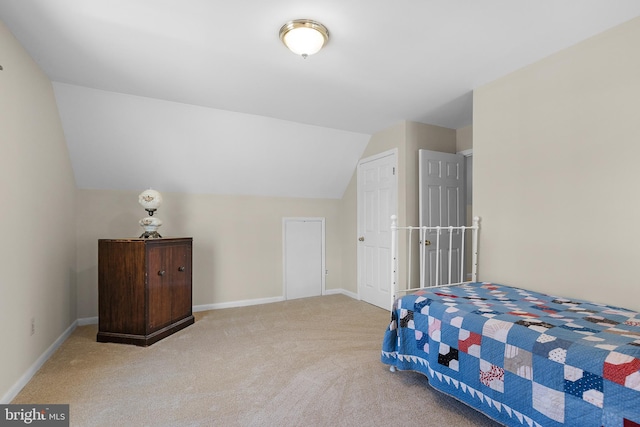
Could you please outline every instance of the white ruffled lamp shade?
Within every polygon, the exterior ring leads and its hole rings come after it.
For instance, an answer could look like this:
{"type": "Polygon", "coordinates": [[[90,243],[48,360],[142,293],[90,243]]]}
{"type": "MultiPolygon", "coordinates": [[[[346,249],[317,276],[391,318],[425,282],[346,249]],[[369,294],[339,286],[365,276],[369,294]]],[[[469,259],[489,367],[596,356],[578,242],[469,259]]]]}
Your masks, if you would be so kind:
{"type": "Polygon", "coordinates": [[[156,230],[162,225],[162,221],[156,217],[155,219],[153,215],[162,203],[162,196],[157,190],[149,189],[142,192],[138,197],[139,204],[148,212],[149,216],[144,218],[139,221],[140,226],[142,226],[145,231],[139,238],[158,238],[162,237],[156,230]]]}

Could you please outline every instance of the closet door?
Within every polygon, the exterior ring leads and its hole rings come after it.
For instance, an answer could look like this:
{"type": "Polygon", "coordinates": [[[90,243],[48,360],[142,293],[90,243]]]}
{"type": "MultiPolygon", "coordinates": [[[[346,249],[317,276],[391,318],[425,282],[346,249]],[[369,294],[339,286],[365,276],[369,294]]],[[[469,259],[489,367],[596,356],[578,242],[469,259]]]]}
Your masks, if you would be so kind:
{"type": "Polygon", "coordinates": [[[391,266],[391,215],[397,215],[398,207],[397,150],[394,149],[360,160],[357,169],[357,265],[358,296],[364,301],[385,309],[390,309],[391,303],[391,285],[392,281],[391,266]]]}
{"type": "Polygon", "coordinates": [[[283,223],[283,262],[284,270],[283,274],[285,299],[294,299],[322,295],[324,287],[324,218],[284,218],[283,223]]]}

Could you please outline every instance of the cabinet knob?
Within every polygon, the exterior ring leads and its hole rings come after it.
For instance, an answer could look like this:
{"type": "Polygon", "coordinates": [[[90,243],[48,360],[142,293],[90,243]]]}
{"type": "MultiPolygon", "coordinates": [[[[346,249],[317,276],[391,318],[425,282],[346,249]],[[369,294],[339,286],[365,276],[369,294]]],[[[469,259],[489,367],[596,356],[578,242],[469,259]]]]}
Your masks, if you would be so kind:
{"type": "Polygon", "coordinates": [[[164,276],[166,272],[164,271],[166,270],[160,270],[159,272],[158,270],[158,275],[160,276],[164,276]]]}
{"type": "Polygon", "coordinates": [[[178,271],[182,272],[185,271],[185,266],[179,266],[178,269],[178,271]]]}

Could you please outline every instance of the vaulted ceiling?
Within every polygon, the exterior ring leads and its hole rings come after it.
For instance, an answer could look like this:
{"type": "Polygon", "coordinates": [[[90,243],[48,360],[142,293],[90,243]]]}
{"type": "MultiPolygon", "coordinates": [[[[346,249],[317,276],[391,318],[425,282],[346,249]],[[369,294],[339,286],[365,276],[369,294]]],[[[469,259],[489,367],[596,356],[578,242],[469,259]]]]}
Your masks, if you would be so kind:
{"type": "Polygon", "coordinates": [[[54,88],[79,188],[138,189],[151,186],[166,191],[340,198],[370,135],[405,119],[455,129],[472,124],[472,89],[639,15],[640,3],[636,0],[332,0],[319,1],[297,0],[0,0],[0,18],[54,83],[54,88]],[[309,17],[326,25],[332,35],[326,48],[305,60],[288,51],[278,39],[278,30],[287,20],[309,17]]]}

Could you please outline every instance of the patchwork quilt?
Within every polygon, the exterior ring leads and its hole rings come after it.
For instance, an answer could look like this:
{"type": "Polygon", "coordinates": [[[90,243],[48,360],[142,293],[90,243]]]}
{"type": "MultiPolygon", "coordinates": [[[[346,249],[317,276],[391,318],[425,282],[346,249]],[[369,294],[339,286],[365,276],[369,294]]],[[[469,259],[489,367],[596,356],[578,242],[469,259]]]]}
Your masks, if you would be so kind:
{"type": "Polygon", "coordinates": [[[463,285],[436,288],[399,298],[395,303],[390,324],[385,333],[381,361],[402,370],[418,371],[426,375],[431,386],[481,411],[498,422],[510,426],[640,427],[640,314],[629,310],[578,300],[570,300],[497,284],[477,282],[463,285]]]}

